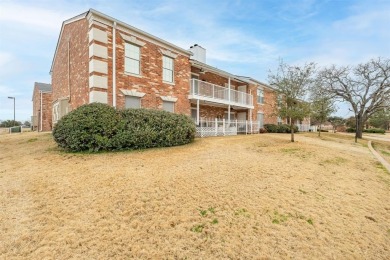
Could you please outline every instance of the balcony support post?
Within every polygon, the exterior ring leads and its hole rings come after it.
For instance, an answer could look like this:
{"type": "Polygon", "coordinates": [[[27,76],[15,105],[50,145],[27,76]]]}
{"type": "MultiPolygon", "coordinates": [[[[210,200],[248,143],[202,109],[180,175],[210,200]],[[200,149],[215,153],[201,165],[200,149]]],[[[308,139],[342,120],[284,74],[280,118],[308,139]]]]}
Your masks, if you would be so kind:
{"type": "Polygon", "coordinates": [[[200,110],[199,112],[200,108],[199,99],[197,99],[197,112],[196,123],[198,127],[199,125],[199,118],[200,110]]]}
{"type": "Polygon", "coordinates": [[[229,101],[228,110],[228,123],[230,127],[230,120],[231,114],[230,116],[231,104],[230,106],[231,100],[231,80],[229,76],[228,81],[228,97],[229,101]]]}

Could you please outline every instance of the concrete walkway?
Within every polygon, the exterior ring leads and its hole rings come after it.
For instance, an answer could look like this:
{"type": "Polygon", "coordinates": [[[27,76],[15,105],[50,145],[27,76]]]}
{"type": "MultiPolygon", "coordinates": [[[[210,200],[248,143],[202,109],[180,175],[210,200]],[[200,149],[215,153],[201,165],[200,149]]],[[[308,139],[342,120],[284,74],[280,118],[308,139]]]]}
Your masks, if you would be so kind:
{"type": "Polygon", "coordinates": [[[390,174],[390,163],[385,160],[377,151],[373,148],[371,142],[373,141],[370,141],[372,140],[368,141],[368,146],[370,150],[373,154],[381,163],[387,170],[390,174]]]}

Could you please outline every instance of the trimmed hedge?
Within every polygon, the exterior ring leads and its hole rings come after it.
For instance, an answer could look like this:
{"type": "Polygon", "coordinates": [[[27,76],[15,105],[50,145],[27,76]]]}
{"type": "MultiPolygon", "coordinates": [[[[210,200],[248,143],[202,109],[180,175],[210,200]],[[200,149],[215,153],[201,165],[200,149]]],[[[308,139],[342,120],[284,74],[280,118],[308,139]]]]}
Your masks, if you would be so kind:
{"type": "Polygon", "coordinates": [[[60,119],[55,126],[53,130],[53,136],[56,143],[63,148],[70,151],[84,151],[88,150],[90,151],[109,150],[113,149],[111,142],[111,139],[115,136],[120,120],[119,115],[113,107],[99,103],[94,103],[92,104],[84,105],[69,113],[60,119]]]}
{"type": "MultiPolygon", "coordinates": [[[[264,127],[268,133],[291,133],[291,130],[290,125],[284,124],[279,125],[271,124],[265,124],[264,127]]],[[[298,132],[298,127],[296,126],[294,126],[294,131],[295,133],[298,132]]]]}
{"type": "Polygon", "coordinates": [[[385,134],[385,130],[384,129],[376,128],[369,128],[371,129],[367,129],[363,130],[363,132],[368,133],[376,133],[385,134]]]}
{"type": "Polygon", "coordinates": [[[154,147],[165,147],[181,145],[189,143],[194,140],[196,131],[195,124],[188,116],[170,113],[165,111],[145,109],[126,109],[118,111],[121,118],[121,124],[117,133],[112,140],[116,148],[121,149],[140,149],[154,147]]]}
{"type": "Polygon", "coordinates": [[[54,139],[60,147],[70,151],[90,151],[113,150],[141,149],[155,147],[166,147],[187,144],[194,140],[196,131],[194,122],[188,116],[170,113],[165,111],[142,109],[134,109],[116,110],[108,105],[97,103],[84,105],[64,116],[56,125],[53,130],[54,139]]]}
{"type": "MultiPolygon", "coordinates": [[[[383,129],[375,128],[372,128],[368,129],[364,129],[363,132],[366,133],[377,133],[384,134],[385,132],[385,130],[383,129]]],[[[351,133],[355,133],[356,131],[356,129],[354,128],[348,128],[347,127],[346,132],[351,133]]]]}
{"type": "Polygon", "coordinates": [[[329,130],[328,130],[320,129],[322,130],[318,129],[317,128],[317,132],[329,132],[329,130]]]}

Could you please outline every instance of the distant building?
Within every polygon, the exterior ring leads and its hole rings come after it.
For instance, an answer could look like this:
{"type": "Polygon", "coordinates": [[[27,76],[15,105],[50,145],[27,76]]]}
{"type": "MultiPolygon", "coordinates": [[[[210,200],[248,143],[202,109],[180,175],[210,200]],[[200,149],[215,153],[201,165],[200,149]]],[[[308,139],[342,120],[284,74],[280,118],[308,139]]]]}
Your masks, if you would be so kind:
{"type": "Polygon", "coordinates": [[[32,99],[33,105],[33,114],[31,118],[31,126],[33,131],[51,131],[52,127],[52,87],[50,84],[34,82],[34,87],[32,99]]]}

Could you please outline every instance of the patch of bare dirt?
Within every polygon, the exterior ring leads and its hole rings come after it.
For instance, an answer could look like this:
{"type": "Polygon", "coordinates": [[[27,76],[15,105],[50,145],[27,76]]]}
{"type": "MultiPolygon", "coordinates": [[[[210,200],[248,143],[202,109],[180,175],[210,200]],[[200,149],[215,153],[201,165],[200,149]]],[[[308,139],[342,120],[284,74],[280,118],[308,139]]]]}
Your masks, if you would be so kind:
{"type": "Polygon", "coordinates": [[[298,134],[295,143],[289,143],[289,135],[268,134],[200,139],[189,145],[177,147],[139,151],[93,154],[77,154],[65,153],[57,149],[49,134],[26,133],[0,136],[0,256],[6,259],[68,259],[187,258],[237,258],[374,259],[390,259],[390,176],[378,164],[364,144],[355,144],[349,140],[298,134]]]}

